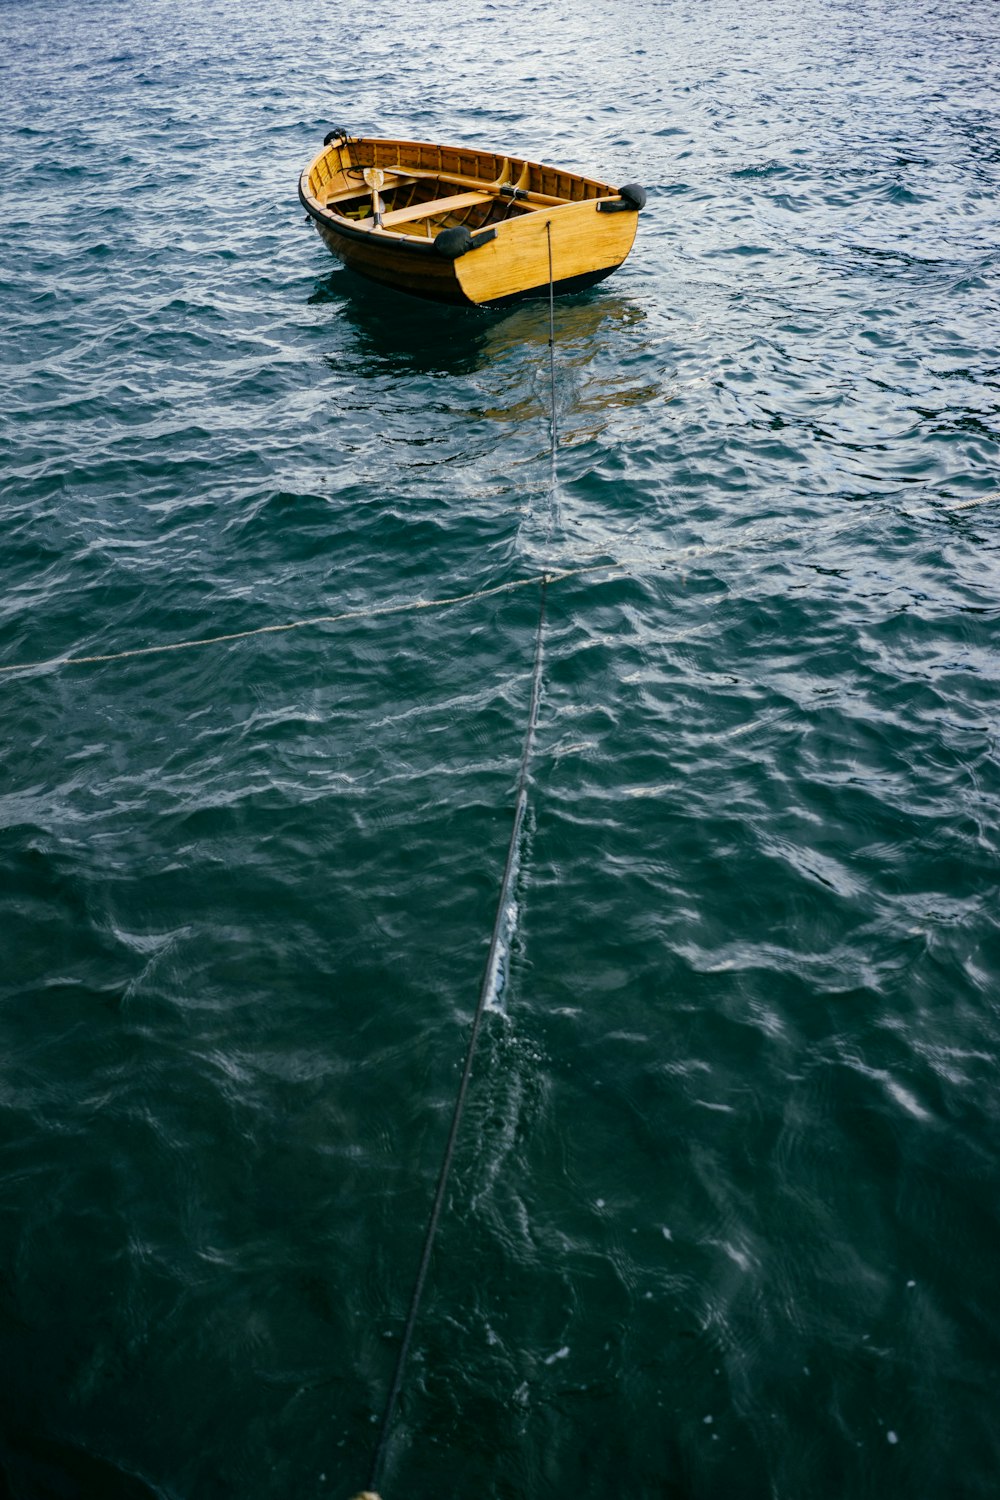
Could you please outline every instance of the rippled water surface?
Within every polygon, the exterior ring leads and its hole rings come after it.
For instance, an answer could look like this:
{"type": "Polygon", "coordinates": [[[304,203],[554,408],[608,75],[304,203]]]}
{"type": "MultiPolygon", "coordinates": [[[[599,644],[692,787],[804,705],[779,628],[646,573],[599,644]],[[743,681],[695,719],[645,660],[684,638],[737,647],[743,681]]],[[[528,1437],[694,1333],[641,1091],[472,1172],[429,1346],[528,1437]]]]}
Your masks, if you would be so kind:
{"type": "Polygon", "coordinates": [[[995,1496],[1000,1465],[1000,1146],[998,592],[1000,588],[1000,282],[995,0],[757,3],[373,5],[9,0],[3,8],[0,435],[3,535],[0,666],[99,656],[341,614],[349,618],[184,650],[1,673],[0,1492],[13,1500],[348,1496],[364,1482],[414,1272],[497,900],[527,713],[538,588],[530,584],[451,606],[371,613],[598,564],[550,586],[541,707],[508,961],[482,1035],[464,1127],[382,1487],[386,1500],[995,1496]],[[649,189],[633,256],[613,279],[556,307],[558,485],[549,492],[547,308],[462,313],[376,291],[337,266],[300,213],[295,177],[331,127],[494,146],[649,189]]]}

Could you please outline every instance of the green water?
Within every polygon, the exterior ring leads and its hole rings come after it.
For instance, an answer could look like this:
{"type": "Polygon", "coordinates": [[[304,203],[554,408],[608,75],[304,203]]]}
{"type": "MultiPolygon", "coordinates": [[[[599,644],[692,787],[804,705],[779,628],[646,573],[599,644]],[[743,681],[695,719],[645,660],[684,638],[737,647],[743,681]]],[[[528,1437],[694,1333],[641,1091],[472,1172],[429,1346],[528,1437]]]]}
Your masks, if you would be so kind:
{"type": "Polygon", "coordinates": [[[0,673],[0,1495],[5,1500],[350,1496],[364,1482],[409,1295],[496,907],[528,707],[538,590],[524,586],[444,608],[379,611],[610,562],[552,584],[529,807],[501,982],[491,1004],[382,1488],[386,1500],[990,1498],[997,1493],[1000,747],[997,684],[1000,362],[996,4],[639,4],[373,7],[8,2],[3,9],[0,666],[101,655],[349,613],[350,618],[183,651],[0,673]],[[547,307],[462,313],[372,290],[333,263],[295,201],[296,176],[331,127],[497,147],[649,190],[634,253],[614,279],[556,308],[558,484],[549,491],[547,307]]]}

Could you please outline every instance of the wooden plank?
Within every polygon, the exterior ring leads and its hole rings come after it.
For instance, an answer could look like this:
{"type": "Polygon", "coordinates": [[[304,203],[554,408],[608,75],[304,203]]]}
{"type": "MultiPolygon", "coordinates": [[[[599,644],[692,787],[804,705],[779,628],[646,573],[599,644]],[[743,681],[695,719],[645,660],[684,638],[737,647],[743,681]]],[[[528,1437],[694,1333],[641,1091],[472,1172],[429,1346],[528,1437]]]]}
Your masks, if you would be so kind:
{"type": "Polygon", "coordinates": [[[332,225],[318,221],[317,227],[328,248],[345,264],[373,281],[441,301],[461,304],[469,301],[458,286],[455,275],[455,263],[433,254],[415,254],[405,246],[405,235],[368,235],[361,241],[340,236],[332,225]]]}
{"type": "Polygon", "coordinates": [[[388,228],[397,224],[425,218],[432,218],[462,209],[491,201],[493,195],[480,191],[471,191],[395,210],[390,210],[383,215],[382,224],[388,228]]]}

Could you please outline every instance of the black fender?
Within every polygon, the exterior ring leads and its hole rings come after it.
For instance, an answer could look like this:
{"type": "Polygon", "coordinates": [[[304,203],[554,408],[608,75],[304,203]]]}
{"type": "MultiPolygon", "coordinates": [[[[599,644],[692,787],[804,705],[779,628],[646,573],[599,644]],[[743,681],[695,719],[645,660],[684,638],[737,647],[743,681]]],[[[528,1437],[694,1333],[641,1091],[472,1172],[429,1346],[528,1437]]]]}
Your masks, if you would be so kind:
{"type": "Polygon", "coordinates": [[[600,212],[617,212],[626,211],[639,212],[645,205],[647,201],[647,195],[645,189],[638,184],[630,183],[620,187],[618,200],[600,202],[597,206],[600,212]]]}
{"type": "Polygon", "coordinates": [[[433,240],[434,250],[445,259],[454,260],[468,252],[496,238],[496,229],[490,229],[474,235],[465,225],[442,229],[433,240]]]}

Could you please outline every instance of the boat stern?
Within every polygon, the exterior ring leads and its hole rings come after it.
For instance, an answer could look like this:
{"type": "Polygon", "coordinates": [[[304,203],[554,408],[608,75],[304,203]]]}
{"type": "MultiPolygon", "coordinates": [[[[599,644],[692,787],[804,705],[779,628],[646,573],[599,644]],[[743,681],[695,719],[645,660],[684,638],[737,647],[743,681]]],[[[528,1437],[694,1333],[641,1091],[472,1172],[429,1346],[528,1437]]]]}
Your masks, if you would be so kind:
{"type": "Polygon", "coordinates": [[[626,259],[637,236],[638,206],[620,197],[564,204],[497,224],[494,237],[462,255],[455,263],[455,273],[464,296],[475,305],[490,305],[547,294],[551,277],[556,294],[592,286],[614,272],[626,259]]]}

